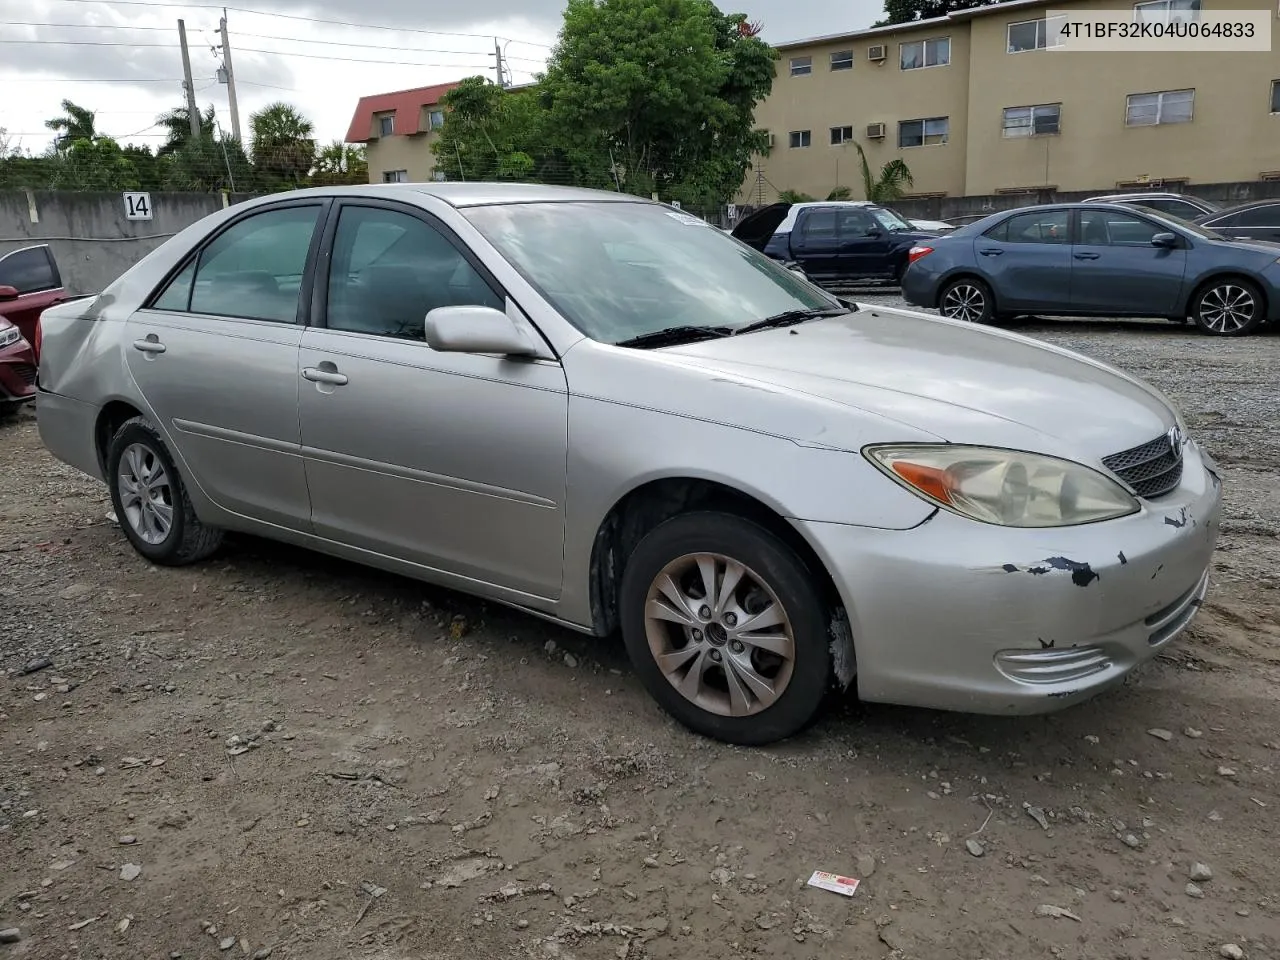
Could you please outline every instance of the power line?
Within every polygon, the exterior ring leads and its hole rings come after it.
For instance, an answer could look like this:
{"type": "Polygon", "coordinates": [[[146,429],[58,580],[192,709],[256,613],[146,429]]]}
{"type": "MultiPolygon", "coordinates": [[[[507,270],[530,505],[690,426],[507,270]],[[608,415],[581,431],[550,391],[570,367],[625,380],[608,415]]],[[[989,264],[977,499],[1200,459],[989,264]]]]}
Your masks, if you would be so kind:
{"type": "Polygon", "coordinates": [[[65,29],[102,29],[170,32],[172,27],[146,26],[132,26],[109,24],[82,24],[18,21],[4,21],[3,26],[43,27],[65,29]]]}
{"type": "Polygon", "coordinates": [[[146,83],[183,83],[183,78],[98,78],[88,79],[57,77],[52,78],[44,77],[24,77],[4,76],[5,82],[10,83],[24,82],[29,83],[48,83],[52,82],[61,83],[121,83],[125,84],[146,83]]]}
{"type": "MultiPolygon", "coordinates": [[[[431,30],[427,29],[334,20],[291,14],[270,12],[235,6],[226,6],[216,3],[187,2],[179,3],[154,3],[143,0],[111,0],[110,6],[131,6],[150,7],[154,9],[169,8],[225,10],[252,15],[285,19],[297,21],[342,26],[351,28],[385,30],[401,33],[416,33],[440,36],[455,36],[491,40],[493,35],[431,30]]],[[[550,45],[532,41],[511,39],[511,41],[550,49],[550,45]]],[[[56,0],[60,2],[85,4],[102,2],[102,0],[56,0]]]]}

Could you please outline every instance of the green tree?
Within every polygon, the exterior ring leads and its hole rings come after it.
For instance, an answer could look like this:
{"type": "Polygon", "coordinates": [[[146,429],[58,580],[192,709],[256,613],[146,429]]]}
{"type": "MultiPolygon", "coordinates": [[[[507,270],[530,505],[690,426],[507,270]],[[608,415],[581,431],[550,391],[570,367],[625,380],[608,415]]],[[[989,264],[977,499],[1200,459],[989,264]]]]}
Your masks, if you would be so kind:
{"type": "Polygon", "coordinates": [[[537,180],[555,179],[557,166],[562,166],[558,153],[547,134],[548,114],[532,90],[509,92],[480,76],[465,79],[442,99],[446,120],[440,136],[433,145],[436,169],[452,180],[537,180]]]}
{"type": "MultiPolygon", "coordinates": [[[[136,162],[136,154],[126,153],[115,140],[107,136],[98,135],[92,138],[78,138],[52,157],[48,166],[50,176],[48,185],[51,189],[93,191],[138,190],[144,185],[136,162]]],[[[145,148],[129,148],[135,151],[145,148]]],[[[144,151],[149,159],[150,151],[144,151]]]]}
{"type": "MultiPolygon", "coordinates": [[[[188,143],[192,136],[190,125],[190,111],[186,105],[180,105],[167,111],[156,118],[156,124],[166,129],[166,142],[157,151],[157,156],[166,156],[179,151],[188,143]]],[[[211,103],[199,117],[200,129],[200,137],[213,139],[215,134],[216,112],[214,107],[211,103]]]]}
{"type": "Polygon", "coordinates": [[[825,199],[828,201],[849,201],[852,197],[852,193],[851,188],[844,186],[837,186],[830,191],[825,199]]]}
{"type": "Polygon", "coordinates": [[[225,135],[192,138],[180,148],[162,159],[163,188],[171,190],[256,192],[264,187],[261,177],[246,155],[241,144],[233,138],[225,135]]]}
{"type": "Polygon", "coordinates": [[[538,93],[549,115],[548,132],[560,148],[577,181],[614,186],[643,196],[653,192],[692,206],[717,205],[726,201],[740,185],[753,155],[768,146],[764,133],[754,128],[754,108],[771,90],[776,52],[756,36],[742,14],[723,14],[710,0],[569,0],[560,35],[538,93]]]}
{"type": "Polygon", "coordinates": [[[885,18],[873,25],[880,26],[941,17],[953,12],[982,6],[993,5],[1006,0],[885,0],[885,18]]]}
{"type": "Polygon", "coordinates": [[[45,127],[56,133],[55,146],[60,149],[64,148],[80,140],[94,140],[98,135],[96,129],[96,113],[65,98],[60,104],[64,114],[45,121],[45,127]]]}
{"type": "Polygon", "coordinates": [[[789,189],[779,191],[778,198],[779,202],[794,204],[815,201],[815,197],[803,192],[789,189]]]}
{"type": "Polygon", "coordinates": [[[362,184],[368,182],[368,167],[365,148],[361,146],[349,145],[341,141],[334,141],[317,152],[315,168],[311,176],[312,184],[319,186],[362,184]]]}
{"type": "Polygon", "coordinates": [[[288,189],[303,185],[316,160],[316,145],[313,124],[291,105],[277,101],[252,114],[250,118],[250,127],[252,132],[251,155],[254,166],[263,184],[274,189],[288,189]]]}
{"type": "Polygon", "coordinates": [[[913,176],[907,164],[899,158],[892,159],[883,165],[878,175],[874,176],[862,146],[855,141],[854,143],[859,155],[865,196],[867,200],[879,203],[885,203],[900,199],[905,195],[905,188],[913,184],[913,176]]]}

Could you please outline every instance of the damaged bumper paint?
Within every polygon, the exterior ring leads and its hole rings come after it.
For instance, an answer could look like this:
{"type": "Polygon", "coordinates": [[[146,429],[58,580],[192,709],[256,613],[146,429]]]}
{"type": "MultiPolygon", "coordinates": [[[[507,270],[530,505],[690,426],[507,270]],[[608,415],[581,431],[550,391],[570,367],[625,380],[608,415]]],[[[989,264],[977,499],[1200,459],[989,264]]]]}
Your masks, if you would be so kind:
{"type": "Polygon", "coordinates": [[[1031,714],[1052,711],[1083,700],[1121,682],[1134,667],[1156,655],[1190,623],[1204,598],[1220,521],[1221,481],[1197,446],[1187,444],[1180,487],[1156,501],[1143,501],[1142,512],[1112,521],[1055,529],[1014,529],[979,523],[942,511],[911,531],[886,531],[823,523],[798,523],[834,575],[848,610],[858,667],[857,688],[861,699],[981,713],[1031,714]]]}

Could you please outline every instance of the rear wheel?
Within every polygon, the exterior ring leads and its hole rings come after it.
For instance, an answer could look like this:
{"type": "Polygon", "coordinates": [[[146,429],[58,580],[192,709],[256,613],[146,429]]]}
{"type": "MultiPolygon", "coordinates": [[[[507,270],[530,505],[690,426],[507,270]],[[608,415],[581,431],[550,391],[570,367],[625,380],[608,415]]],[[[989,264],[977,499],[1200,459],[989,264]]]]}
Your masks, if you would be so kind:
{"type": "Polygon", "coordinates": [[[154,425],[144,417],[134,417],[123,424],[113,436],[107,454],[107,476],[116,517],[129,542],[143,556],[157,564],[175,566],[193,563],[211,555],[221,543],[223,531],[204,525],[196,516],[183,482],[154,425]]]}
{"type": "Polygon", "coordinates": [[[967,322],[980,323],[989,323],[994,320],[996,311],[993,296],[989,287],[981,281],[973,278],[961,278],[946,285],[939,294],[939,312],[942,316],[967,322]]]}
{"type": "Polygon", "coordinates": [[[1192,304],[1191,315],[1198,327],[1205,333],[1216,336],[1239,336],[1253,332],[1263,321],[1263,298],[1257,287],[1249,281],[1236,278],[1227,278],[1210,283],[1197,294],[1192,304]]]}
{"type": "Polygon", "coordinates": [[[827,608],[802,560],[786,544],[764,528],[731,514],[697,511],[668,520],[646,535],[629,558],[620,587],[621,630],[631,660],[644,686],[666,711],[693,731],[727,742],[748,745],[772,743],[801,731],[820,715],[830,690],[832,670],[827,608]]]}

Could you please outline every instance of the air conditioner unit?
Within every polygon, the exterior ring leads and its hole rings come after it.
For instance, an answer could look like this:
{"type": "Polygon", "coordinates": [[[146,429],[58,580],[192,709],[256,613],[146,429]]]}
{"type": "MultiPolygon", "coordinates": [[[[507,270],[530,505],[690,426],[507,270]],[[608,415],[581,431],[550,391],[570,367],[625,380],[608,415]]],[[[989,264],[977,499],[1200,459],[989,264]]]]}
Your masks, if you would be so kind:
{"type": "Polygon", "coordinates": [[[867,59],[873,61],[882,61],[886,59],[887,53],[887,49],[886,45],[873,45],[868,48],[867,59]]]}
{"type": "Polygon", "coordinates": [[[869,139],[882,139],[886,135],[884,123],[873,123],[866,126],[866,137],[869,139]]]}
{"type": "Polygon", "coordinates": [[[768,135],[768,144],[770,148],[774,147],[776,143],[776,135],[771,132],[768,135]]]}

